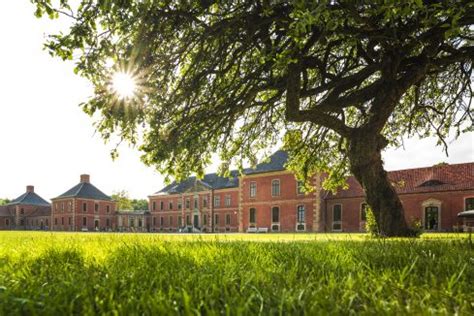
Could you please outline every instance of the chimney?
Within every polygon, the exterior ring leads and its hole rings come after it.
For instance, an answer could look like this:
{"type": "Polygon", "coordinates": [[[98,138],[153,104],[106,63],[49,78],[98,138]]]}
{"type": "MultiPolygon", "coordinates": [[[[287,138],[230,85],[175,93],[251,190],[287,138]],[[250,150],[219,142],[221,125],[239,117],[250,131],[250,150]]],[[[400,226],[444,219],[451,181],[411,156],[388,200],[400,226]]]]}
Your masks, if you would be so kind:
{"type": "Polygon", "coordinates": [[[26,186],[26,192],[29,193],[33,193],[34,191],[34,187],[33,185],[30,185],[26,186]]]}
{"type": "Polygon", "coordinates": [[[80,182],[83,183],[90,183],[90,175],[86,174],[82,174],[80,177],[80,182]]]}

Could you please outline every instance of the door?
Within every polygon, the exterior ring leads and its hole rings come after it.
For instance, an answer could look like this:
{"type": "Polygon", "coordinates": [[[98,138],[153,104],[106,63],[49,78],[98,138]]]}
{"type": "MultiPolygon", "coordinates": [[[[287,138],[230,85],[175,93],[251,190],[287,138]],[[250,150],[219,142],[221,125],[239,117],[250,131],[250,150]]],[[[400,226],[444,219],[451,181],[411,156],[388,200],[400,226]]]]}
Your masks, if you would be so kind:
{"type": "Polygon", "coordinates": [[[425,208],[425,222],[424,222],[426,231],[427,230],[438,230],[439,226],[439,208],[436,206],[430,206],[425,208]]]}
{"type": "Polygon", "coordinates": [[[99,230],[99,220],[95,220],[94,223],[95,230],[99,230]]]}
{"type": "Polygon", "coordinates": [[[197,215],[194,215],[193,226],[196,228],[200,227],[199,226],[199,215],[195,214],[197,215]]]}

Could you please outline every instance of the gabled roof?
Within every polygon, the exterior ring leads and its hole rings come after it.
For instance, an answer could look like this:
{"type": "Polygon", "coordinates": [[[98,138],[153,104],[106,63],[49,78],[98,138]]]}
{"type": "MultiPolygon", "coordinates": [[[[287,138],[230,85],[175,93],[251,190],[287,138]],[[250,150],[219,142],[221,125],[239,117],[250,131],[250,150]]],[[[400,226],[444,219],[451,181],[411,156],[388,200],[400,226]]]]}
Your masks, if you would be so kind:
{"type": "Polygon", "coordinates": [[[278,150],[268,158],[268,161],[259,164],[254,168],[249,168],[244,171],[244,174],[251,174],[262,173],[286,170],[285,165],[288,160],[288,153],[283,150],[278,150]]]}
{"type": "Polygon", "coordinates": [[[79,198],[99,200],[104,200],[108,201],[113,200],[109,196],[105,194],[93,185],[87,182],[81,182],[69,190],[57,197],[51,200],[66,198],[79,198]]]}
{"type": "Polygon", "coordinates": [[[50,206],[50,203],[45,200],[39,196],[39,195],[34,192],[26,192],[9,203],[6,205],[29,205],[42,206],[46,206],[46,207],[50,206]]]}
{"type": "MultiPolygon", "coordinates": [[[[452,191],[474,189],[474,163],[461,163],[463,164],[441,165],[430,167],[392,171],[388,172],[388,176],[395,188],[398,194],[421,193],[441,191],[452,191]]],[[[361,197],[365,196],[361,186],[354,177],[350,177],[346,180],[349,187],[347,190],[338,190],[337,195],[329,194],[328,198],[338,198],[361,197]]]]}

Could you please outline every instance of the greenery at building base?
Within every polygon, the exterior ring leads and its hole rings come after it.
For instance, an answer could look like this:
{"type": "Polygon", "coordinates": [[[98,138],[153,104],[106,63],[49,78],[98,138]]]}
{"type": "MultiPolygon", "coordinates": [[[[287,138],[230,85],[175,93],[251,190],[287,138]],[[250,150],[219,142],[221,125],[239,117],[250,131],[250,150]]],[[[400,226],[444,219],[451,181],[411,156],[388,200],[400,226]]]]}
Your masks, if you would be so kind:
{"type": "Polygon", "coordinates": [[[474,249],[466,240],[467,234],[425,234],[419,239],[369,239],[363,234],[255,234],[203,235],[101,234],[21,232],[0,232],[0,314],[57,315],[77,314],[134,315],[186,315],[206,314],[210,315],[307,314],[345,315],[350,314],[412,314],[416,315],[433,314],[473,315],[474,311],[474,263],[474,249]]]}
{"type": "Polygon", "coordinates": [[[95,88],[95,96],[82,105],[85,112],[99,119],[96,123],[97,129],[107,141],[114,134],[140,148],[144,162],[173,177],[182,179],[192,173],[202,176],[214,153],[219,153],[224,171],[233,163],[242,168],[244,161],[256,162],[258,154],[278,144],[282,138],[291,158],[288,166],[309,184],[316,171],[327,171],[326,187],[339,186],[350,171],[362,185],[375,216],[379,232],[386,236],[405,236],[413,234],[405,220],[403,207],[384,169],[381,153],[388,145],[399,145],[403,137],[417,135],[424,137],[436,134],[441,144],[453,128],[457,137],[460,133],[473,130],[473,117],[471,112],[474,6],[472,0],[410,1],[267,1],[263,0],[213,1],[148,0],[144,1],[77,1],[69,5],[69,1],[31,0],[36,6],[36,16],[69,17],[72,24],[69,30],[49,37],[45,46],[51,54],[66,60],[76,58],[76,73],[89,79],[95,88]],[[137,86],[134,95],[122,99],[111,86],[116,73],[132,76],[137,86]]]}

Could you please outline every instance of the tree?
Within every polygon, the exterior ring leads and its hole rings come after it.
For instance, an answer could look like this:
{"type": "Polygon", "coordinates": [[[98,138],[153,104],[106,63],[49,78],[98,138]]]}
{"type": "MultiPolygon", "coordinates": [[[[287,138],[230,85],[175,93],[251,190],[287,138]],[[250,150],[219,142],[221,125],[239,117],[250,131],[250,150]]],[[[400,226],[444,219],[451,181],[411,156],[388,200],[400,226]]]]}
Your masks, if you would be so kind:
{"type": "Polygon", "coordinates": [[[8,199],[0,199],[0,206],[6,205],[6,204],[10,203],[10,200],[8,199]]]}
{"type": "Polygon", "coordinates": [[[132,201],[130,200],[128,192],[124,190],[120,190],[122,191],[117,191],[112,194],[112,199],[117,202],[117,210],[133,210],[132,201]]]}
{"type": "Polygon", "coordinates": [[[133,210],[148,210],[148,201],[144,199],[132,199],[131,202],[133,210]]]}
{"type": "Polygon", "coordinates": [[[403,207],[383,167],[381,151],[389,145],[398,145],[403,136],[418,134],[423,137],[436,134],[442,144],[452,129],[457,137],[461,132],[472,131],[472,78],[474,5],[470,0],[410,1],[397,2],[383,1],[274,1],[270,0],[208,1],[95,1],[83,0],[77,8],[72,8],[63,0],[56,8],[47,0],[35,0],[37,17],[47,13],[52,19],[63,14],[74,20],[69,32],[51,36],[45,45],[52,54],[68,60],[78,55],[76,72],[90,80],[95,86],[95,96],[82,105],[88,115],[100,114],[96,126],[107,141],[113,133],[140,147],[143,161],[179,180],[193,172],[202,175],[214,152],[219,152],[224,171],[233,163],[241,167],[246,160],[254,164],[258,154],[284,140],[284,148],[290,152],[289,168],[295,171],[300,179],[308,179],[318,171],[328,172],[325,188],[335,188],[350,171],[362,185],[381,234],[389,236],[403,236],[412,234],[404,218],[403,207]],[[116,72],[129,73],[137,84],[136,94],[127,97],[119,97],[111,83],[116,72]]]}

